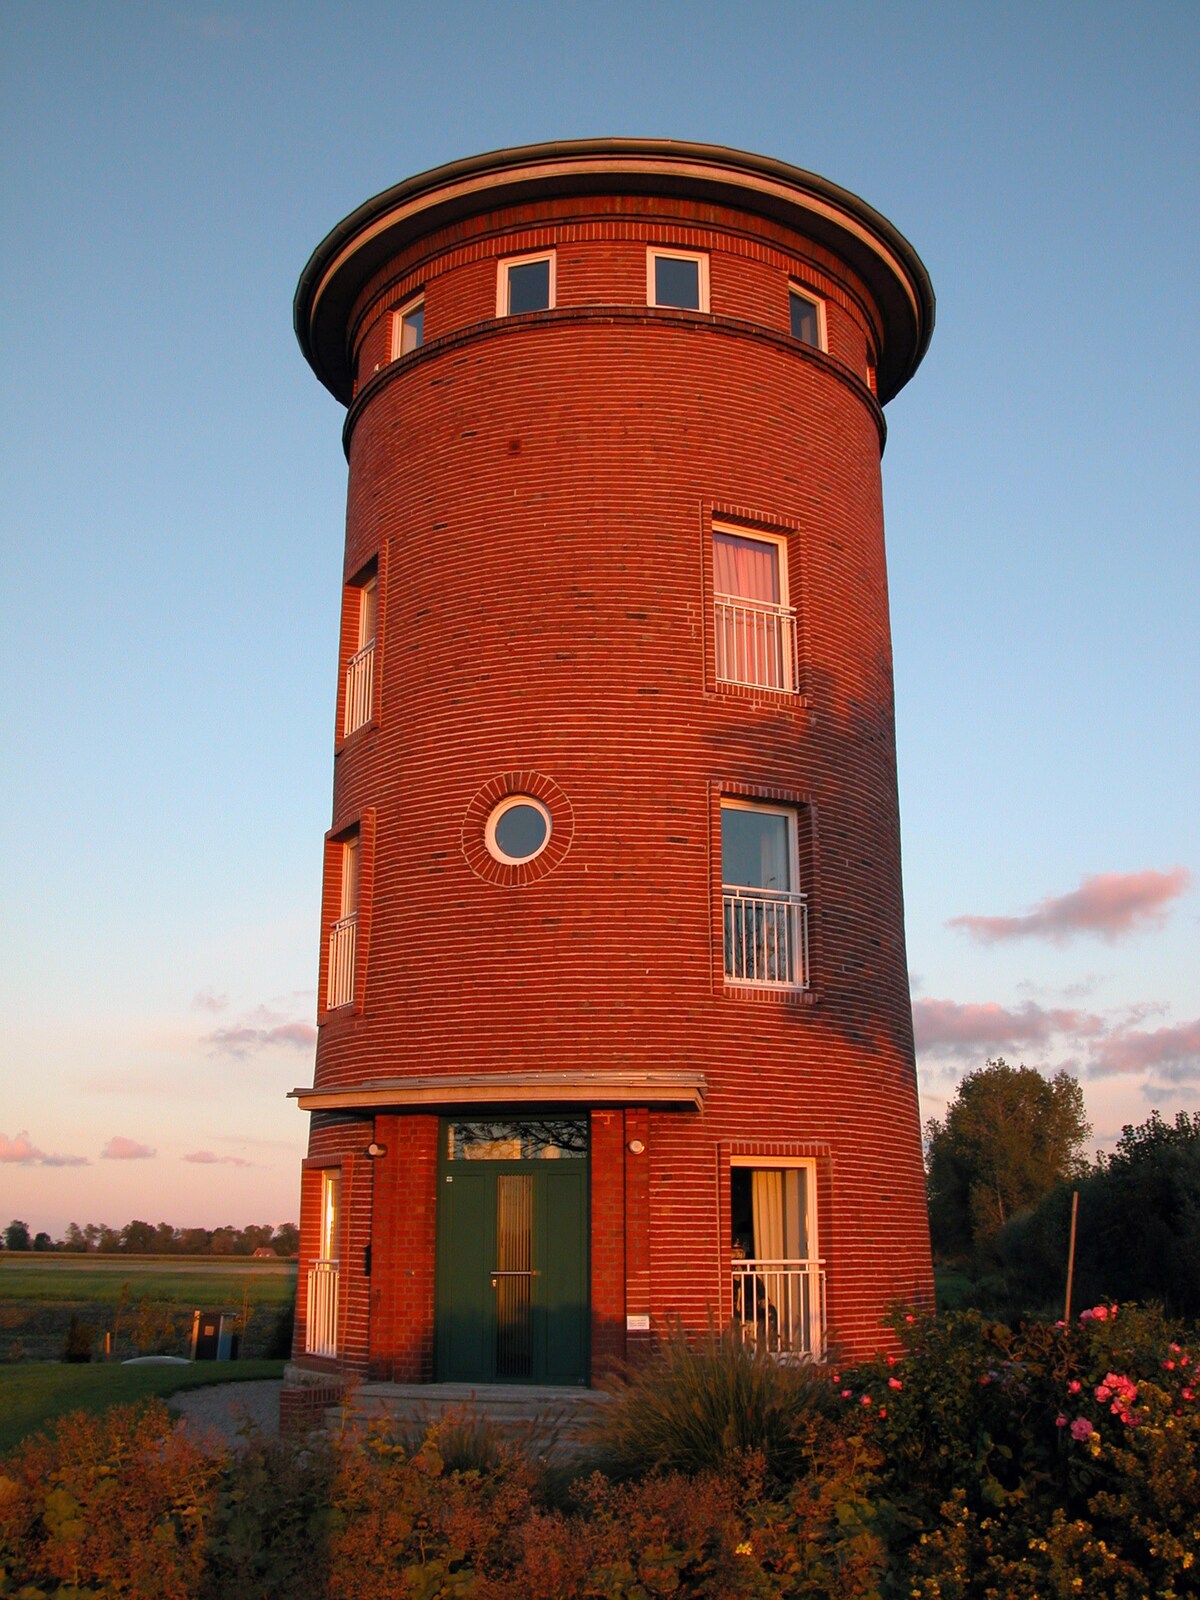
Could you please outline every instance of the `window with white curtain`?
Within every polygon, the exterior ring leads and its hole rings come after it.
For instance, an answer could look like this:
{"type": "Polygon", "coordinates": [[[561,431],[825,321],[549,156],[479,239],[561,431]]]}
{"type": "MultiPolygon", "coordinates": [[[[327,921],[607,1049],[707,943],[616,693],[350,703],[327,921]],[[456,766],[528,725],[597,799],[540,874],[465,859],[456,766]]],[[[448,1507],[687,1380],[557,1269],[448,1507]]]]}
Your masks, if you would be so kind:
{"type": "Polygon", "coordinates": [[[781,537],[714,525],[713,546],[714,629],[716,649],[716,676],[720,681],[782,691],[796,690],[795,612],[789,604],[786,541],[781,537]]]}

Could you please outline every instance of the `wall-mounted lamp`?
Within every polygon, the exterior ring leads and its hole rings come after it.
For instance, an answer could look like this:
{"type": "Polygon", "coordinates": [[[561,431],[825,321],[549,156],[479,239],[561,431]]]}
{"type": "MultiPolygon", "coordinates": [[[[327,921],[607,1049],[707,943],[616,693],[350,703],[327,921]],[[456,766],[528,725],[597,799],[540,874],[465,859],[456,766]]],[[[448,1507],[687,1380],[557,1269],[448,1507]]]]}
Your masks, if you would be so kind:
{"type": "Polygon", "coordinates": [[[645,1149],[645,1145],[640,1139],[634,1139],[628,1142],[627,1147],[628,1151],[635,1156],[644,1153],[645,1149]]]}
{"type": "Polygon", "coordinates": [[[373,1141],[367,1148],[365,1152],[366,1156],[373,1159],[382,1157],[386,1155],[386,1146],[373,1141]]]}

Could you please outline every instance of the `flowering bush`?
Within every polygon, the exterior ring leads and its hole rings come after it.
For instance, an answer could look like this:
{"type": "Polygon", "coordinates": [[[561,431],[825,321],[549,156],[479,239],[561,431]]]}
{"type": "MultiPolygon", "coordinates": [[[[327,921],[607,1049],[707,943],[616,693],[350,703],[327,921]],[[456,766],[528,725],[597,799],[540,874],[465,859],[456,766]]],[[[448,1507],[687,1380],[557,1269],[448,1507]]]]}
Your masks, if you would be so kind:
{"type": "MultiPolygon", "coordinates": [[[[1200,1410],[1194,1400],[1195,1347],[1183,1344],[1159,1313],[1100,1304],[1085,1311],[1074,1325],[1031,1323],[1015,1330],[973,1314],[898,1323],[906,1353],[897,1365],[903,1380],[885,1408],[859,1406],[852,1420],[878,1452],[878,1504],[890,1518],[893,1573],[904,1572],[904,1595],[945,1599],[992,1593],[1041,1599],[1082,1593],[1162,1600],[1200,1594],[1200,1410]]],[[[849,1398],[873,1394],[893,1369],[881,1361],[855,1374],[849,1398]]]]}
{"type": "Polygon", "coordinates": [[[161,1403],[63,1420],[53,1438],[32,1438],[0,1468],[0,1595],[23,1599],[131,1596],[171,1600],[238,1592],[261,1600],[436,1600],[648,1600],[652,1596],[826,1600],[1055,1600],[1082,1594],[1108,1600],[1183,1600],[1200,1596],[1200,1342],[1156,1313],[1098,1304],[1073,1324],[1005,1326],[974,1314],[898,1320],[902,1351],[855,1370],[810,1370],[801,1385],[776,1387],[750,1351],[742,1373],[733,1347],[663,1357],[675,1388],[656,1413],[632,1380],[612,1407],[638,1406],[633,1434],[613,1436],[652,1457],[664,1440],[694,1453],[690,1472],[650,1467],[622,1482],[584,1473],[570,1490],[501,1444],[470,1461],[451,1432],[434,1428],[421,1440],[311,1441],[302,1447],[252,1437],[243,1451],[202,1451],[175,1428],[161,1403]],[[761,1409],[730,1429],[727,1404],[744,1393],[761,1409]]]}

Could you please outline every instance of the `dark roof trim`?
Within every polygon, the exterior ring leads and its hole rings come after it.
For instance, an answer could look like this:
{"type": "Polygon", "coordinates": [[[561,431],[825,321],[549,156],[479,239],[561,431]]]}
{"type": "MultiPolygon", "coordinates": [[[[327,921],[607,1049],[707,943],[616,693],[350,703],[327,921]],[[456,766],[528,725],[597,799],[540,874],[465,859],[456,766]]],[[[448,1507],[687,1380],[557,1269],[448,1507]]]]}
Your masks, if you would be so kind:
{"type": "Polygon", "coordinates": [[[294,301],[294,327],[304,354],[320,380],[347,405],[353,389],[346,335],[351,309],[364,284],[393,255],[423,234],[479,211],[541,195],[628,192],[679,195],[735,205],[779,221],[831,248],[867,281],[885,319],[878,375],[881,401],[889,399],[909,380],[927,349],[934,323],[935,301],[928,274],[916,251],[890,222],[854,194],[817,175],[770,158],[713,145],[642,139],[593,139],[524,146],[473,156],[414,176],[362,204],[319,244],[301,275],[294,301]]]}

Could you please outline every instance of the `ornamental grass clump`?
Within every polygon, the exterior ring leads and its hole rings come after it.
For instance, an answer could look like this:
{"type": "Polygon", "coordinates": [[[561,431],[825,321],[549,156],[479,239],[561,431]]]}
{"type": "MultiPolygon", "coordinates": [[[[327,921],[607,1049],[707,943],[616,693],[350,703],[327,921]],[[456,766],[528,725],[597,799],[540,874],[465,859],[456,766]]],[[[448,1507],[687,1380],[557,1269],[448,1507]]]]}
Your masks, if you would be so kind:
{"type": "Polygon", "coordinates": [[[769,1478],[788,1483],[806,1472],[831,1424],[832,1396],[822,1369],[784,1364],[739,1338],[735,1329],[691,1341],[676,1329],[643,1364],[625,1369],[608,1387],[613,1402],[599,1410],[585,1439],[602,1470],[618,1480],[669,1471],[693,1474],[722,1471],[744,1457],[760,1457],[769,1478]]]}

